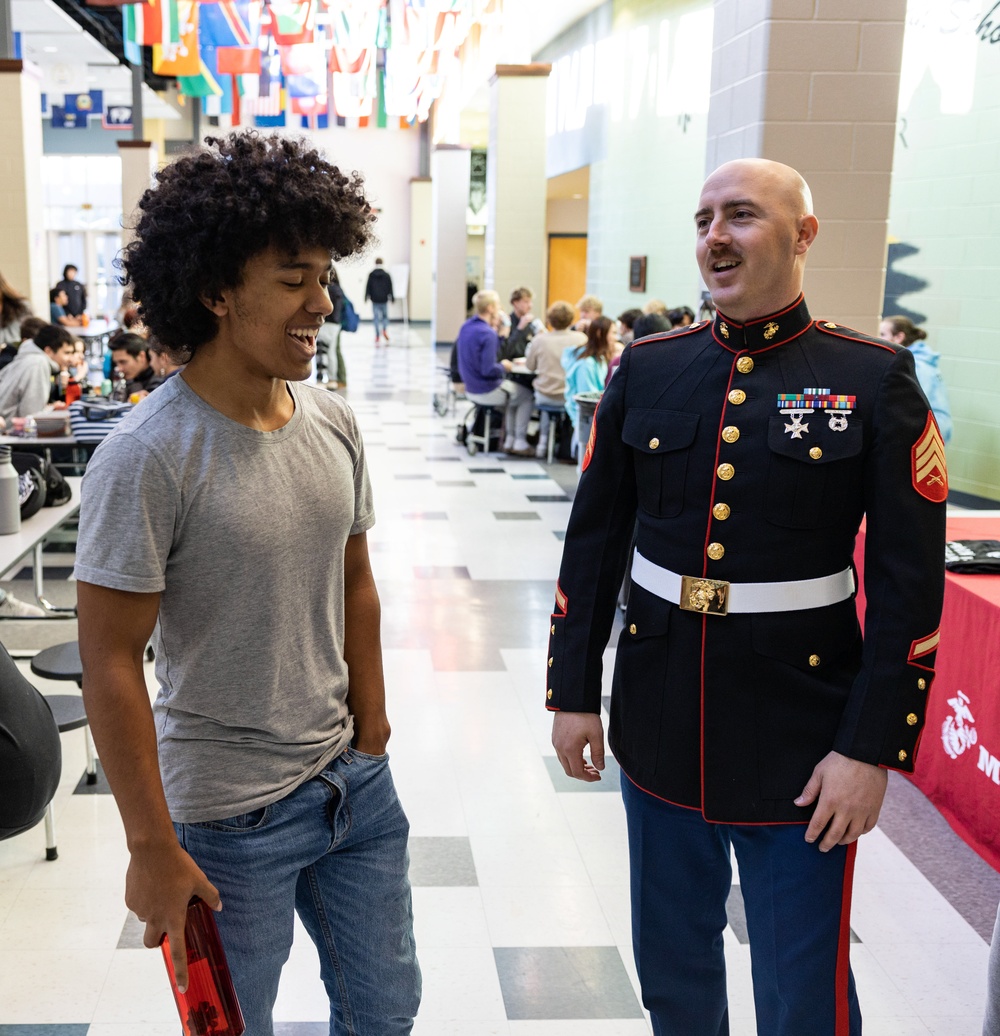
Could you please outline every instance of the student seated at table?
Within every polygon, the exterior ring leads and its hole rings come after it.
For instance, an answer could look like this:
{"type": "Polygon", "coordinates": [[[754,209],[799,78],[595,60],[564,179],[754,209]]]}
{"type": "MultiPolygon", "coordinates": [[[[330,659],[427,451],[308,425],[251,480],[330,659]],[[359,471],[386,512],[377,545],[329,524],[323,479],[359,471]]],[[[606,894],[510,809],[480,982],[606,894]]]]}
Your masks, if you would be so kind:
{"type": "Polygon", "coordinates": [[[126,376],[128,394],[149,391],[151,382],[154,378],[155,372],[150,360],[149,343],[144,337],[132,332],[115,335],[111,342],[111,352],[114,368],[126,376]]]}
{"type": "Polygon", "coordinates": [[[74,338],[67,329],[48,323],[36,333],[33,340],[22,342],[13,361],[0,371],[0,416],[7,423],[14,417],[23,417],[41,412],[49,402],[54,377],[71,366],[74,358],[74,338]]]}
{"type": "Polygon", "coordinates": [[[497,360],[499,340],[496,328],[500,318],[500,299],[495,291],[485,290],[476,293],[473,299],[475,314],[464,323],[457,336],[456,347],[459,371],[466,388],[467,399],[474,404],[505,410],[505,429],[504,452],[513,456],[534,457],[534,449],[527,443],[526,434],[533,407],[532,391],[506,377],[513,365],[510,359],[497,360]]]}
{"type": "Polygon", "coordinates": [[[82,325],[82,318],[70,315],[65,308],[69,302],[67,293],[64,288],[57,287],[50,290],[50,322],[65,327],[78,326],[82,325]]]}
{"type": "MultiPolygon", "coordinates": [[[[536,335],[529,344],[525,356],[526,367],[538,373],[533,385],[535,405],[563,407],[566,381],[566,373],[561,361],[566,349],[583,347],[587,341],[587,334],[570,329],[575,315],[573,306],[566,301],[555,301],[546,312],[546,321],[550,329],[536,335]]],[[[539,439],[536,449],[536,456],[546,457],[550,430],[551,412],[540,410],[539,439]]]]}
{"type": "Polygon", "coordinates": [[[12,362],[17,355],[20,345],[27,341],[31,341],[39,330],[47,325],[47,321],[42,318],[31,315],[23,319],[20,324],[20,339],[13,343],[6,343],[0,351],[0,370],[12,362]]]}

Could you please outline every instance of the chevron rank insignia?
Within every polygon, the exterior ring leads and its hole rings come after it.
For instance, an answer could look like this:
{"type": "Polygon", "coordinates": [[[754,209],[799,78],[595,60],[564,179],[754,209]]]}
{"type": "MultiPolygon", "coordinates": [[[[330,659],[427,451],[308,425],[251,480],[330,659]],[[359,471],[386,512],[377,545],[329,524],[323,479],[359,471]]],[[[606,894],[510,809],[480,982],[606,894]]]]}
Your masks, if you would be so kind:
{"type": "Polygon", "coordinates": [[[932,414],[928,412],[927,422],[923,431],[911,450],[912,483],[916,491],[931,502],[939,503],[946,500],[948,492],[948,485],[944,443],[932,414]]]}

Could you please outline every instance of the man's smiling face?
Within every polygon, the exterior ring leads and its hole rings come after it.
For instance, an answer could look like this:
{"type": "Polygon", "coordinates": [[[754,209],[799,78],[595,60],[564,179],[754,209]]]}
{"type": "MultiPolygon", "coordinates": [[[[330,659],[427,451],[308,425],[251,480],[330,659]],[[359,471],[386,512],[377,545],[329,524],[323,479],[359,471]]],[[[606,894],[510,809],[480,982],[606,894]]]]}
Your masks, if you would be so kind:
{"type": "Polygon", "coordinates": [[[774,313],[795,301],[801,291],[805,253],[815,236],[817,225],[797,174],[781,164],[752,160],[729,162],[713,172],[704,185],[695,218],[697,233],[696,253],[699,269],[717,307],[732,320],[742,323],[774,313]]]}

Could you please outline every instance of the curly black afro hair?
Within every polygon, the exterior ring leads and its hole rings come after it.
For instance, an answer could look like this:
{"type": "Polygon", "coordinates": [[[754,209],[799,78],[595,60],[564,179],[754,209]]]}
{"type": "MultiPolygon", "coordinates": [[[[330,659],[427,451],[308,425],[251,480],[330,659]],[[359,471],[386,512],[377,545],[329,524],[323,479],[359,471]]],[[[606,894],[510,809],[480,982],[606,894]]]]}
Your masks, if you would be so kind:
{"type": "Polygon", "coordinates": [[[363,192],[363,179],[356,171],[347,176],[304,140],[244,131],[222,138],[206,137],[205,146],[180,157],[155,174],[156,183],[142,195],[133,240],[124,248],[119,264],[144,323],[163,345],[179,358],[188,357],[217,334],[218,319],[200,300],[218,298],[223,290],[241,285],[245,264],[270,246],[292,255],[316,246],[328,250],[333,258],[342,259],[361,250],[369,243],[375,216],[363,192]]]}

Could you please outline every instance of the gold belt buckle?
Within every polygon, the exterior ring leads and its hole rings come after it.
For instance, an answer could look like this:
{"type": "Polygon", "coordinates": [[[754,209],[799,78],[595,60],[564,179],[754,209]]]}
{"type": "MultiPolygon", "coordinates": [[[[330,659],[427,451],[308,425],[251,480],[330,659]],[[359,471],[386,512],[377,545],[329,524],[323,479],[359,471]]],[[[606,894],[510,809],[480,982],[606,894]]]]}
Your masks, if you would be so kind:
{"type": "Polygon", "coordinates": [[[725,616],[728,612],[729,594],[730,585],[729,581],[682,575],[679,607],[683,610],[700,613],[725,616]]]}

